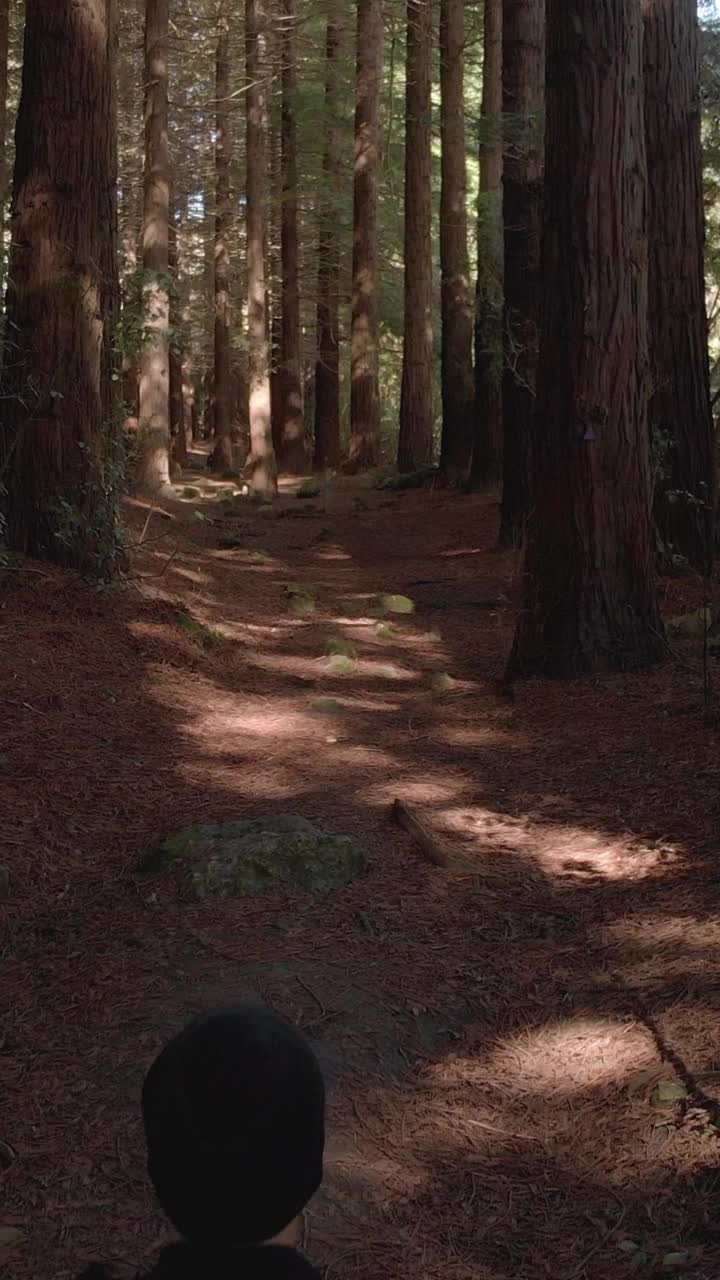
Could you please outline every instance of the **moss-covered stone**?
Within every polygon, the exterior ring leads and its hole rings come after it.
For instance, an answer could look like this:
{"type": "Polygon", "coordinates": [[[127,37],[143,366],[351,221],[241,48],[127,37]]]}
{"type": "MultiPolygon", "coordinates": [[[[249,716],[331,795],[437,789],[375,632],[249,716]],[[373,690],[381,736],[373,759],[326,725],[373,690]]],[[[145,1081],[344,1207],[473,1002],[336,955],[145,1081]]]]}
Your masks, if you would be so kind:
{"type": "Polygon", "coordinates": [[[179,871],[181,892],[192,899],[254,895],[284,884],[324,895],[348,884],[366,869],[366,852],[353,838],[324,831],[302,818],[291,815],[279,815],[274,817],[198,825],[175,834],[141,856],[138,869],[150,873],[173,867],[179,871]]]}

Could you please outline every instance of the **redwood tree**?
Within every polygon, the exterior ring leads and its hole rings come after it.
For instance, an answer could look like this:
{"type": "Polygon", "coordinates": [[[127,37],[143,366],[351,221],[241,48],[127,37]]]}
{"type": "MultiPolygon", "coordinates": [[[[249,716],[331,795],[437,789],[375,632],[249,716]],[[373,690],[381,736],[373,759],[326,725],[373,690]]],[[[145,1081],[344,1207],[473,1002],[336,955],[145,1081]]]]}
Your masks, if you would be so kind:
{"type": "Polygon", "coordinates": [[[475,329],[475,416],[471,481],[475,484],[494,483],[500,480],[502,468],[502,384],[503,236],[502,199],[503,158],[502,143],[502,0],[484,0],[483,61],[483,82],[480,127],[480,192],[478,216],[478,269],[475,329]]]}
{"type": "Polygon", "coordinates": [[[269,140],[268,94],[269,80],[268,49],[269,26],[266,0],[246,0],[247,141],[246,184],[249,369],[249,413],[250,453],[246,466],[250,484],[255,491],[273,494],[277,492],[277,471],[272,436],[266,264],[269,140]]]}
{"type": "Polygon", "coordinates": [[[464,11],[465,0],[440,0],[441,160],[440,245],[442,288],[441,296],[442,392],[443,418],[440,467],[450,479],[459,480],[466,475],[470,463],[472,444],[472,420],[474,393],[472,363],[473,322],[474,308],[471,290],[467,238],[467,188],[464,83],[465,30],[464,11]]]}
{"type": "Polygon", "coordinates": [[[216,117],[215,122],[215,179],[216,189],[214,243],[214,410],[215,440],[213,455],[217,471],[230,470],[233,464],[231,395],[230,323],[230,262],[229,239],[231,219],[230,186],[231,149],[229,109],[230,105],[230,62],[229,35],[230,0],[220,0],[217,12],[217,34],[215,76],[216,117]]]}
{"type": "Polygon", "coordinates": [[[378,163],[380,99],[382,82],[383,40],[383,19],[382,0],[357,0],[357,61],[355,129],[351,347],[351,420],[350,463],[353,469],[375,464],[379,456],[379,434],[380,420],[378,374],[379,323],[378,318],[378,163]]]}
{"type": "Polygon", "coordinates": [[[301,376],[301,343],[299,261],[297,123],[297,23],[296,0],[282,0],[281,56],[282,60],[281,143],[281,272],[282,312],[280,380],[281,392],[281,465],[290,474],[301,474],[306,470],[307,462],[304,428],[303,395],[301,376]]]}
{"type": "Polygon", "coordinates": [[[114,81],[114,4],[109,0],[27,0],[22,88],[16,130],[16,159],[12,205],[12,242],[7,303],[7,332],[1,408],[0,468],[7,491],[8,536],[15,549],[94,571],[109,569],[115,550],[112,475],[107,471],[108,447],[112,441],[112,346],[117,297],[116,167],[114,81]]]}
{"type": "Polygon", "coordinates": [[[337,467],[340,456],[339,304],[340,248],[337,214],[337,205],[342,167],[342,138],[339,123],[340,104],[339,63],[342,24],[341,11],[343,0],[329,0],[326,34],[324,121],[323,183],[319,219],[317,329],[317,353],[315,377],[314,467],[337,467]]]}
{"type": "Polygon", "coordinates": [[[0,0],[0,228],[4,233],[5,223],[5,210],[7,195],[7,164],[6,155],[8,76],[9,11],[9,0],[0,0]]]}
{"type": "Polygon", "coordinates": [[[431,0],[407,0],[407,75],[406,90],[404,284],[404,341],[398,452],[398,464],[401,471],[412,471],[431,460],[433,449],[432,214],[431,100],[433,30],[431,0]]]}
{"type": "Polygon", "coordinates": [[[663,542],[702,569],[712,554],[715,462],[710,390],[704,272],[704,224],[697,0],[643,0],[644,26],[645,120],[649,183],[649,327],[651,382],[650,421],[651,437],[659,459],[654,512],[663,542]]]}
{"type": "Polygon", "coordinates": [[[533,450],[533,514],[529,525],[524,600],[510,663],[510,675],[542,673],[568,677],[601,670],[642,668],[663,656],[664,644],[654,585],[646,384],[647,254],[645,216],[646,161],[643,129],[641,19],[638,0],[548,0],[548,79],[542,309],[536,446],[533,450]]]}
{"type": "Polygon", "coordinates": [[[168,139],[168,35],[169,9],[168,0],[146,0],[145,45],[145,156],[142,243],[145,340],[140,360],[139,399],[138,485],[150,491],[161,491],[169,487],[170,418],[169,413],[169,223],[171,178],[168,139]]]}
{"type": "Polygon", "coordinates": [[[543,155],[541,122],[544,94],[544,56],[545,0],[503,0],[503,112],[505,132],[503,194],[503,218],[505,230],[504,293],[503,450],[503,493],[501,517],[500,546],[520,547],[529,510],[529,480],[530,450],[535,409],[535,386],[538,350],[539,285],[543,155]]]}

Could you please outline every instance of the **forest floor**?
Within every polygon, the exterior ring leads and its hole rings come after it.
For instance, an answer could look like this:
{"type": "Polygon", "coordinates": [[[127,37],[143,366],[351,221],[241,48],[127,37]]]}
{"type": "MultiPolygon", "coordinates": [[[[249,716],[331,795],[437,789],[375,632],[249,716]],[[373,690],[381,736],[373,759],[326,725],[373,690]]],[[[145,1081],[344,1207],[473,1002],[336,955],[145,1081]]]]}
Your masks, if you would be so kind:
{"type": "MultiPolygon", "coordinates": [[[[519,560],[493,551],[498,513],[494,499],[439,492],[387,493],[346,482],[312,502],[287,493],[271,511],[240,503],[241,514],[224,515],[205,478],[163,512],[129,500],[124,511],[135,554],[131,579],[120,589],[100,590],[63,571],[33,564],[0,572],[0,814],[0,864],[10,871],[0,962],[0,1266],[19,1280],[63,1280],[94,1257],[140,1267],[168,1235],[145,1179],[139,1109],[141,1076],[163,1040],[196,1008],[240,995],[259,995],[308,1031],[331,1085],[327,1184],[310,1214],[309,1252],[333,1280],[593,1280],[678,1273],[699,1280],[720,1275],[720,723],[703,711],[697,643],[688,642],[656,673],[573,683],[528,682],[508,701],[499,688],[518,598],[519,560]],[[198,820],[295,812],[364,840],[371,853],[369,874],[325,900],[290,894],[184,904],[166,878],[140,879],[134,860],[161,837],[198,820]],[[394,798],[405,800],[452,852],[448,868],[432,867],[388,816],[394,798]],[[413,599],[413,614],[378,616],[377,598],[399,592],[413,599]],[[327,660],[327,642],[339,636],[358,653],[348,664],[327,660]],[[295,614],[288,589],[302,583],[315,611],[295,614]]],[[[674,579],[661,585],[665,613],[671,617],[701,604],[696,584],[674,579]]]]}

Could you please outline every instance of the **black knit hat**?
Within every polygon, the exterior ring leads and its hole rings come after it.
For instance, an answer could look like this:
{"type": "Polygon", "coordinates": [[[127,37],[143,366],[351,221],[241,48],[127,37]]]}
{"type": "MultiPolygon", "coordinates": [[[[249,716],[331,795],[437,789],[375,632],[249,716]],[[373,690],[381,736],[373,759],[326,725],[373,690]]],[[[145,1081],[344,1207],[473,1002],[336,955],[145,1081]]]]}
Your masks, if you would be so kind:
{"type": "Polygon", "coordinates": [[[164,1211],[178,1231],[190,1241],[247,1245],[269,1240],[291,1223],[312,1197],[322,1181],[324,1138],[324,1084],[316,1058],[302,1036],[281,1018],[260,1006],[238,1005],[199,1016],[163,1049],[146,1076],[142,1102],[150,1176],[164,1211]]]}

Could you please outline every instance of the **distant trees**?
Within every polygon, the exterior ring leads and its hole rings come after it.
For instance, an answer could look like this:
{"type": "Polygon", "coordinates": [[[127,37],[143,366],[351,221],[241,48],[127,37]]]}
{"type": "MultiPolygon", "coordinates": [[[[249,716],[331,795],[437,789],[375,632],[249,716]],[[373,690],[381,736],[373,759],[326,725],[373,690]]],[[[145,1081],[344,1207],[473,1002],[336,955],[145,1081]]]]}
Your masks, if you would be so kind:
{"type": "Polygon", "coordinates": [[[268,91],[269,87],[267,0],[246,0],[245,20],[246,24],[247,120],[246,167],[247,269],[248,287],[249,401],[250,453],[247,465],[249,482],[255,491],[271,494],[277,491],[277,470],[272,434],[270,388],[270,359],[267,304],[266,260],[269,145],[268,91]]]}
{"type": "Polygon", "coordinates": [[[114,2],[106,0],[27,0],[22,88],[16,130],[17,145],[12,204],[12,246],[6,307],[8,339],[4,349],[1,452],[9,541],[18,550],[96,572],[106,572],[116,553],[113,480],[108,444],[112,438],[112,337],[117,300],[116,160],[114,130],[114,2]]]}
{"type": "Polygon", "coordinates": [[[535,385],[538,355],[539,283],[543,156],[542,116],[544,84],[545,0],[503,0],[503,35],[502,104],[504,124],[503,218],[504,226],[504,360],[503,383],[503,489],[499,545],[506,548],[521,546],[529,510],[529,480],[530,450],[535,409],[535,385]]]}
{"type": "Polygon", "coordinates": [[[714,434],[710,398],[708,341],[703,263],[704,221],[697,0],[642,0],[644,31],[645,124],[649,180],[649,329],[651,381],[650,426],[656,459],[655,515],[666,550],[677,551],[702,570],[712,555],[715,494],[714,434]]]}
{"type": "Polygon", "coordinates": [[[281,53],[282,63],[281,86],[281,252],[282,290],[281,315],[281,360],[280,377],[281,399],[280,460],[284,470],[292,474],[302,475],[307,467],[301,370],[300,283],[298,204],[297,55],[297,16],[295,0],[282,0],[281,53]]]}
{"type": "Polygon", "coordinates": [[[440,227],[442,352],[441,357],[441,381],[443,416],[440,466],[448,478],[455,481],[465,478],[470,464],[472,443],[473,384],[472,355],[474,305],[471,288],[467,236],[467,182],[464,92],[465,26],[465,0],[440,0],[441,170],[440,227]]]}
{"type": "Polygon", "coordinates": [[[379,398],[378,377],[379,333],[378,302],[378,137],[383,54],[383,17],[382,0],[357,0],[357,64],[355,122],[351,347],[351,430],[349,457],[352,468],[374,465],[379,459],[379,398]]]}
{"type": "Polygon", "coordinates": [[[510,663],[510,675],[544,674],[576,676],[606,669],[630,669],[649,665],[663,655],[664,641],[654,585],[646,384],[647,246],[645,236],[646,159],[643,133],[641,17],[637,0],[548,0],[548,81],[541,329],[535,445],[532,452],[533,510],[529,527],[524,597],[510,663]]]}
{"type": "Polygon", "coordinates": [[[433,452],[433,377],[432,174],[431,150],[432,134],[431,101],[433,32],[431,0],[407,0],[407,74],[406,97],[404,260],[405,278],[404,315],[404,340],[398,452],[398,463],[401,471],[412,471],[431,460],[433,452]]]}
{"type": "Polygon", "coordinates": [[[217,35],[215,70],[215,135],[214,139],[215,181],[214,272],[213,280],[214,298],[214,411],[215,444],[213,452],[216,469],[221,473],[233,467],[231,386],[230,281],[230,245],[229,241],[231,222],[230,191],[231,150],[230,117],[230,0],[220,0],[216,15],[217,35]]]}
{"type": "Polygon", "coordinates": [[[145,22],[145,137],[144,202],[142,232],[143,298],[145,336],[140,359],[139,394],[139,429],[137,479],[140,487],[153,492],[167,490],[170,484],[169,341],[169,233],[171,177],[168,138],[168,69],[169,9],[168,0],[146,0],[145,22]]]}

